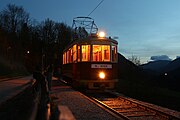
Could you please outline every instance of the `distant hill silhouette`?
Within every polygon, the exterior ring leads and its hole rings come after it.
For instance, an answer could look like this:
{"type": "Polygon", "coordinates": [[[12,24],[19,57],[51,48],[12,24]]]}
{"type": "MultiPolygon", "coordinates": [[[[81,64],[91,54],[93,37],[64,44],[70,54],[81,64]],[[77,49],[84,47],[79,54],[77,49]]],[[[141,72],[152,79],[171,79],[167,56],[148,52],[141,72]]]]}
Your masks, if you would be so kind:
{"type": "MultiPolygon", "coordinates": [[[[179,68],[180,68],[180,58],[178,58],[172,61],[168,64],[165,66],[164,70],[161,71],[166,72],[174,71],[179,68]]],[[[180,73],[179,72],[179,74],[180,74],[180,73]]]]}
{"type": "Polygon", "coordinates": [[[152,77],[155,77],[151,74],[150,74],[142,69],[142,68],[136,65],[132,62],[127,59],[122,55],[119,52],[118,55],[118,71],[119,79],[128,79],[134,81],[140,81],[145,80],[152,79],[152,77]]]}
{"type": "Polygon", "coordinates": [[[173,70],[168,73],[171,77],[172,75],[176,81],[180,84],[180,67],[177,68],[173,70]]]}
{"type": "Polygon", "coordinates": [[[179,88],[180,82],[180,58],[178,58],[174,60],[167,65],[164,69],[163,71],[162,69],[162,74],[160,76],[160,81],[165,83],[164,84],[164,85],[172,89],[180,91],[180,86],[179,88]],[[165,74],[166,72],[166,76],[165,74]]]}
{"type": "Polygon", "coordinates": [[[146,64],[141,65],[141,66],[143,69],[147,69],[155,71],[160,73],[169,72],[179,68],[180,66],[180,58],[178,58],[172,61],[164,60],[153,61],[146,64]]]}
{"type": "Polygon", "coordinates": [[[124,56],[119,53],[118,54],[118,70],[119,78],[127,78],[131,75],[133,75],[134,76],[137,72],[138,74],[139,68],[137,66],[130,61],[125,58],[124,56]]]}
{"type": "Polygon", "coordinates": [[[140,66],[145,70],[143,71],[154,71],[154,75],[155,74],[158,76],[155,78],[159,85],[160,86],[166,87],[171,89],[180,91],[179,85],[180,83],[180,58],[178,58],[172,61],[163,60],[151,62],[140,66]]]}
{"type": "Polygon", "coordinates": [[[179,110],[180,103],[179,105],[180,96],[179,98],[180,86],[179,88],[180,82],[180,67],[176,67],[179,65],[179,59],[170,62],[166,61],[157,61],[154,63],[150,63],[147,65],[152,65],[156,67],[158,66],[162,68],[161,69],[155,68],[155,69],[160,70],[167,70],[166,74],[162,72],[161,73],[157,72],[156,72],[153,67],[148,67],[153,69],[144,69],[143,66],[137,66],[130,61],[125,58],[124,56],[119,53],[118,54],[118,72],[119,82],[117,83],[116,90],[121,93],[127,96],[140,100],[148,102],[162,106],[173,109],[178,110],[179,110]],[[174,66],[175,67],[170,67],[170,66],[174,66]]]}
{"type": "Polygon", "coordinates": [[[156,61],[152,61],[146,64],[141,65],[141,66],[143,69],[147,69],[152,70],[158,72],[162,71],[171,61],[167,60],[160,60],[156,61]]]}
{"type": "Polygon", "coordinates": [[[122,55],[119,52],[118,55],[118,71],[119,79],[127,79],[134,82],[144,83],[149,84],[156,85],[167,88],[180,91],[179,85],[180,83],[180,58],[178,58],[172,61],[164,60],[162,60],[151,62],[148,63],[140,66],[136,66],[135,64],[128,60],[122,55]],[[166,76],[165,74],[166,72],[166,76]]]}

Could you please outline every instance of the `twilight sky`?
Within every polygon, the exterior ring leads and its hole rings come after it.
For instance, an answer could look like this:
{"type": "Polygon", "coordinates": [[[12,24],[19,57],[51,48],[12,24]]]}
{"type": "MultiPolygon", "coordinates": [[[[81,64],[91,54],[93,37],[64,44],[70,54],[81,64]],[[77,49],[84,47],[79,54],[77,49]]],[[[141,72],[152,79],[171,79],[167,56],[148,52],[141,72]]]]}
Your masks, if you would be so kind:
{"type": "MultiPolygon", "coordinates": [[[[114,36],[118,37],[119,48],[118,51],[127,58],[133,55],[140,57],[142,63],[149,61],[152,57],[155,58],[163,58],[165,56],[166,59],[174,59],[178,56],[180,56],[180,0],[104,0],[102,4],[90,15],[94,20],[99,29],[105,31],[108,36],[114,36]]],[[[64,22],[71,27],[73,18],[79,16],[87,16],[97,5],[101,0],[0,0],[0,11],[4,9],[9,3],[14,4],[18,6],[23,6],[24,9],[29,13],[31,18],[36,20],[40,22],[48,18],[57,22],[64,22]]]]}

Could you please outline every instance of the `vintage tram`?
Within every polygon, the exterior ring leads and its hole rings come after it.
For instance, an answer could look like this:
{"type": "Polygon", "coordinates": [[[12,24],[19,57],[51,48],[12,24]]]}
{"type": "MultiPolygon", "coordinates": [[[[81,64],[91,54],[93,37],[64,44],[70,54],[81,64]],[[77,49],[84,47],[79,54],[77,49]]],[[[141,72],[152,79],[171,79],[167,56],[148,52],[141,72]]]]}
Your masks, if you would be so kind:
{"type": "Polygon", "coordinates": [[[78,88],[93,89],[114,89],[115,85],[118,80],[117,65],[118,60],[117,53],[117,48],[118,42],[110,37],[108,38],[103,35],[103,33],[99,33],[95,34],[90,34],[86,37],[79,39],[74,40],[63,52],[63,59],[62,74],[66,81],[74,87],[78,88]]]}

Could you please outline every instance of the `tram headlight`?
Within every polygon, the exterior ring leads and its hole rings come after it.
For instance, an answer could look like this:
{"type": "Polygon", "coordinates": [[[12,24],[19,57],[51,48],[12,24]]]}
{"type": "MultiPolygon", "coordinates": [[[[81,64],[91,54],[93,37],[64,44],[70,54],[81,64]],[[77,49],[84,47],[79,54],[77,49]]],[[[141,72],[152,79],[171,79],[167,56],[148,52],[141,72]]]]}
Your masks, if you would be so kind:
{"type": "Polygon", "coordinates": [[[105,73],[104,72],[100,72],[99,74],[99,78],[104,79],[105,77],[105,73]]]}
{"type": "Polygon", "coordinates": [[[106,33],[105,35],[105,32],[102,31],[98,33],[98,36],[101,37],[105,37],[106,33]]]}

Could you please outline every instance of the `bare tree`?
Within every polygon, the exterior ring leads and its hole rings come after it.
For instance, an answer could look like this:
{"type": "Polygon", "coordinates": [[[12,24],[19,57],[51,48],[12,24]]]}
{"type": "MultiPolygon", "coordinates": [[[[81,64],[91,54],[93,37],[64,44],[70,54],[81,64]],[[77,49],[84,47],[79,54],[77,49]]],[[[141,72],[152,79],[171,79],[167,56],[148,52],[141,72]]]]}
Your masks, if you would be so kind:
{"type": "Polygon", "coordinates": [[[24,7],[19,7],[14,4],[8,4],[7,7],[8,8],[6,8],[2,11],[0,15],[1,17],[0,19],[2,27],[9,32],[15,32],[19,31],[24,23],[28,23],[29,19],[29,14],[26,12],[25,11],[23,8],[24,7]]]}
{"type": "Polygon", "coordinates": [[[133,55],[127,59],[132,62],[136,65],[139,66],[141,64],[140,59],[141,58],[136,57],[138,56],[133,55]]]}
{"type": "Polygon", "coordinates": [[[29,19],[29,14],[22,8],[24,7],[19,7],[13,4],[8,4],[6,8],[1,12],[0,13],[0,24],[3,31],[7,32],[8,39],[6,39],[7,43],[8,43],[8,47],[4,49],[12,48],[11,49],[12,53],[11,55],[13,56],[13,60],[18,60],[22,58],[22,54],[19,54],[19,51],[21,51],[21,42],[18,38],[21,32],[20,32],[22,28],[23,25],[28,23],[29,19]]]}
{"type": "Polygon", "coordinates": [[[12,64],[16,62],[23,62],[28,67],[32,67],[33,65],[42,63],[47,62],[47,64],[54,62],[54,60],[59,61],[57,62],[61,64],[62,56],[63,49],[71,42],[72,34],[72,29],[67,25],[63,23],[58,23],[53,21],[49,19],[47,19],[39,23],[39,22],[35,24],[33,20],[30,24],[29,15],[22,7],[17,6],[13,4],[8,4],[6,8],[0,12],[0,53],[4,53],[6,54],[2,56],[6,56],[12,58],[8,60],[13,60],[12,64]]]}

